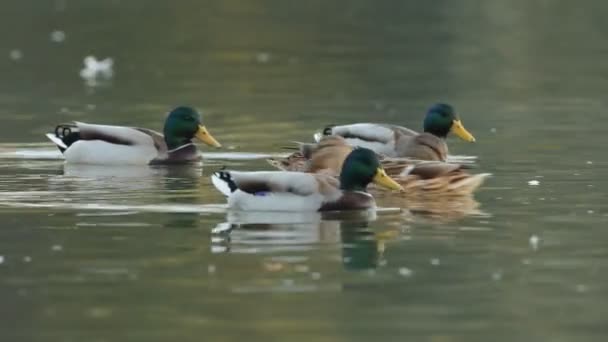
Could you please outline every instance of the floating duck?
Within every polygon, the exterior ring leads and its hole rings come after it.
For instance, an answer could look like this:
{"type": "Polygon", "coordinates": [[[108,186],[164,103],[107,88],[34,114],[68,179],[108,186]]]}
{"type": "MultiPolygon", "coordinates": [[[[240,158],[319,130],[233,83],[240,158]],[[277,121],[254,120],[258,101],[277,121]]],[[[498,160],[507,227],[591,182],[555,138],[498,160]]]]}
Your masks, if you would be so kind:
{"type": "Polygon", "coordinates": [[[103,164],[109,165],[126,164],[136,165],[149,164],[175,164],[197,162],[201,160],[200,153],[191,140],[196,137],[209,146],[221,147],[220,143],[211,136],[201,121],[201,115],[191,107],[176,107],[166,118],[163,131],[164,135],[150,129],[131,127],[91,124],[80,122],[75,122],[57,125],[54,133],[48,133],[47,137],[56,144],[65,157],[66,163],[83,164],[103,164]]]}
{"type": "Polygon", "coordinates": [[[424,132],[420,133],[405,127],[395,125],[374,123],[359,123],[344,125],[327,126],[322,133],[315,134],[315,140],[319,141],[322,136],[337,135],[344,137],[349,144],[368,148],[379,154],[391,157],[405,157],[424,160],[447,161],[448,149],[445,139],[450,131],[469,143],[476,140],[464,127],[461,121],[456,114],[452,106],[440,103],[434,105],[428,110],[424,120],[424,132]]]}
{"type": "Polygon", "coordinates": [[[367,148],[355,148],[346,156],[339,174],[339,179],[327,174],[318,174],[282,171],[242,172],[230,171],[220,171],[213,174],[211,178],[215,187],[228,198],[228,206],[233,209],[248,211],[317,211],[340,210],[357,210],[375,208],[374,198],[366,190],[368,184],[372,182],[393,190],[402,190],[401,186],[388,176],[382,168],[375,153],[367,148]]]}
{"type": "MultiPolygon", "coordinates": [[[[469,195],[477,189],[490,174],[486,173],[478,174],[469,174],[464,165],[432,161],[421,161],[403,158],[395,158],[381,157],[381,167],[402,186],[404,191],[399,195],[409,197],[422,195],[449,196],[456,196],[469,195]]],[[[319,173],[337,175],[348,154],[353,150],[347,139],[340,136],[324,136],[317,144],[300,144],[298,151],[282,159],[268,159],[268,163],[281,170],[297,172],[319,173]]],[[[382,192],[374,192],[374,195],[378,195],[382,192]]]]}

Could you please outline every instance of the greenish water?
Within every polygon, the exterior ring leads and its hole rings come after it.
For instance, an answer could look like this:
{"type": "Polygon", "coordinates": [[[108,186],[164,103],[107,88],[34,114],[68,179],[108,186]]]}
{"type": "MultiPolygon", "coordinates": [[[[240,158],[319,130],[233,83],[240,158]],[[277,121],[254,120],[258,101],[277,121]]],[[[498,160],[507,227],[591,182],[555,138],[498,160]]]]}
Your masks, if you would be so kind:
{"type": "Polygon", "coordinates": [[[526,1],[306,1],[45,1],[7,1],[0,12],[0,313],[0,341],[284,341],[580,341],[606,341],[608,246],[604,139],[608,62],[606,2],[526,1]],[[452,138],[449,142],[453,154],[478,156],[476,171],[494,174],[475,196],[480,206],[472,212],[429,213],[381,211],[374,216],[261,215],[225,213],[224,200],[212,187],[207,176],[220,167],[257,170],[267,168],[262,155],[280,153],[289,140],[309,140],[313,131],[330,122],[381,121],[419,128],[425,108],[438,100],[453,103],[478,142],[470,145],[452,138]],[[192,104],[204,112],[207,128],[228,148],[220,151],[205,149],[204,168],[114,168],[65,166],[43,135],[57,123],[70,120],[135,125],[159,129],[165,112],[177,104],[192,104]],[[115,58],[115,78],[91,88],[78,75],[87,54],[115,58]],[[65,31],[66,39],[60,43],[49,40],[52,30],[65,31]],[[20,50],[21,59],[10,59],[11,50],[20,50]]]}

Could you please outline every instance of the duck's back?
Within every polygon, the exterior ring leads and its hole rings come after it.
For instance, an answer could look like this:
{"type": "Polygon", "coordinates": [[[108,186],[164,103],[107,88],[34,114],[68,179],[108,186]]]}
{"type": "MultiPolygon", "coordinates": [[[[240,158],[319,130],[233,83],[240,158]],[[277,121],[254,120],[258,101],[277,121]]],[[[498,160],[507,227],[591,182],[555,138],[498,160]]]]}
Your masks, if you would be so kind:
{"type": "Polygon", "coordinates": [[[448,153],[448,147],[444,140],[434,135],[427,133],[421,133],[402,140],[396,145],[396,157],[403,157],[422,160],[437,161],[446,161],[448,153]]]}

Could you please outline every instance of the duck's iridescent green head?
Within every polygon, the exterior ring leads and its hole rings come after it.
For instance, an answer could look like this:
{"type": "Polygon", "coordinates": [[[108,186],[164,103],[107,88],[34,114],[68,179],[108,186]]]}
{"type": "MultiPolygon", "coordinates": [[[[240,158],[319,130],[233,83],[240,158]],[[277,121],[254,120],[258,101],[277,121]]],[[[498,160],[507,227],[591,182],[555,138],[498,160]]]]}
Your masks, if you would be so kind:
{"type": "Polygon", "coordinates": [[[402,190],[402,187],[386,174],[379,161],[375,153],[371,150],[359,147],[354,149],[347,157],[343,164],[340,176],[340,182],[342,190],[355,191],[364,191],[369,183],[373,182],[377,184],[393,190],[402,190]]]}
{"type": "Polygon", "coordinates": [[[432,106],[427,113],[424,120],[424,132],[429,133],[441,138],[445,138],[449,132],[452,132],[464,140],[470,142],[476,141],[472,134],[467,131],[453,109],[453,107],[447,104],[440,103],[432,106]]]}
{"type": "Polygon", "coordinates": [[[210,146],[219,147],[221,146],[208,132],[206,128],[202,125],[201,116],[196,110],[190,107],[181,106],[174,109],[169,113],[165,122],[163,133],[169,149],[174,149],[192,142],[190,141],[195,137],[210,146]]]}

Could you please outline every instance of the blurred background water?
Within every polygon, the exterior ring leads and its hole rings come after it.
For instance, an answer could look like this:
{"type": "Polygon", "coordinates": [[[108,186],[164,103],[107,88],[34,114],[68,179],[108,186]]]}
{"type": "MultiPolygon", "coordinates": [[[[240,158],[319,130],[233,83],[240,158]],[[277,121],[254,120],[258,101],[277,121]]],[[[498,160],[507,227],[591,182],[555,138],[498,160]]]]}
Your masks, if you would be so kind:
{"type": "Polygon", "coordinates": [[[326,341],[411,340],[430,341],[602,341],[606,340],[607,221],[604,138],[608,59],[607,3],[600,1],[368,1],[236,1],[5,0],[0,6],[0,318],[2,341],[213,341],[252,340],[326,341]],[[224,212],[224,200],[211,186],[207,176],[222,166],[238,169],[265,169],[263,155],[279,153],[290,140],[306,141],[324,124],[363,121],[391,122],[419,129],[425,109],[437,100],[452,103],[477,139],[476,145],[450,139],[451,153],[478,156],[476,171],[493,173],[466,211],[381,211],[374,215],[249,215],[224,212]],[[160,130],[165,113],[178,104],[190,104],[202,110],[207,127],[226,147],[221,154],[202,148],[207,159],[203,168],[114,168],[65,166],[43,135],[60,122],[72,120],[142,126],[160,130]],[[78,75],[87,55],[114,59],[114,77],[91,86],[78,75]]]}

